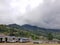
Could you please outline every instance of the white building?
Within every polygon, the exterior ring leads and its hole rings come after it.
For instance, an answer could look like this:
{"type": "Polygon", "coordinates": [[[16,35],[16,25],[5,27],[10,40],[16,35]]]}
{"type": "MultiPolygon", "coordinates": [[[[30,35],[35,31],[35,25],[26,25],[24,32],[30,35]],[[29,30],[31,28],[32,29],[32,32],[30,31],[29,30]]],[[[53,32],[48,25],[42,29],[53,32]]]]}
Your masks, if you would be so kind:
{"type": "Polygon", "coordinates": [[[0,42],[23,42],[21,43],[26,42],[30,42],[30,39],[29,38],[25,38],[12,36],[0,36],[0,42]]]}

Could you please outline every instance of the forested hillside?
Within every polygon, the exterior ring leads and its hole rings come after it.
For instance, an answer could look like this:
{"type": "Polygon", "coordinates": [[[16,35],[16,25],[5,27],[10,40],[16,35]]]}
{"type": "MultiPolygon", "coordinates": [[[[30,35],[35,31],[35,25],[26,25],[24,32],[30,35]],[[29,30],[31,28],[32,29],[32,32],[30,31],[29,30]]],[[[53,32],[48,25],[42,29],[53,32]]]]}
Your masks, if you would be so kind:
{"type": "Polygon", "coordinates": [[[22,37],[26,37],[34,39],[39,39],[39,36],[31,32],[27,31],[20,27],[19,28],[17,24],[15,28],[15,26],[10,27],[6,25],[2,25],[1,23],[0,28],[0,34],[3,34],[7,36],[13,36],[22,37]]]}
{"type": "Polygon", "coordinates": [[[40,39],[40,36],[47,37],[47,34],[50,33],[52,34],[54,38],[60,39],[59,36],[60,38],[60,30],[58,29],[51,29],[41,28],[36,26],[26,25],[28,24],[24,25],[20,26],[21,25],[14,24],[6,25],[0,24],[0,34],[3,34],[9,36],[15,36],[26,37],[34,39],[40,39]]]}

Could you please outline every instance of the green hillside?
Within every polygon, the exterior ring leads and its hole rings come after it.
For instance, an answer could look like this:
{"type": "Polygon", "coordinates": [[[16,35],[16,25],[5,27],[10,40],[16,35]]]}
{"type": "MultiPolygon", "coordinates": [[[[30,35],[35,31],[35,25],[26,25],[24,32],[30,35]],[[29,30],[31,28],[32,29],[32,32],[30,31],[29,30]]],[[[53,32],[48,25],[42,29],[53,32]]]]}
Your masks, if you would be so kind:
{"type": "Polygon", "coordinates": [[[43,38],[46,38],[49,32],[50,33],[52,34],[54,38],[60,39],[59,36],[60,38],[60,30],[58,29],[59,30],[55,29],[47,29],[34,26],[28,25],[24,25],[22,26],[15,24],[6,25],[0,24],[0,34],[3,34],[9,36],[17,36],[18,38],[18,36],[22,37],[26,37],[34,39],[40,39],[41,35],[43,38]]]}
{"type": "Polygon", "coordinates": [[[26,37],[34,39],[39,39],[39,37],[35,34],[31,32],[27,31],[22,28],[19,29],[15,27],[13,28],[14,27],[10,27],[6,25],[0,25],[0,34],[3,34],[7,36],[13,36],[22,37],[26,37]]]}

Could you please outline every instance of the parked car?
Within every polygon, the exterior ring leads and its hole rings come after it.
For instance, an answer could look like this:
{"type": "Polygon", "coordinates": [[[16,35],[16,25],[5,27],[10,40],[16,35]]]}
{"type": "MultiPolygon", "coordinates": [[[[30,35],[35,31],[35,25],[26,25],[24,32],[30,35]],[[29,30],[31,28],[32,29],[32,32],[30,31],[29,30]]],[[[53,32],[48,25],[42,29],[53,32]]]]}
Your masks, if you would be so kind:
{"type": "Polygon", "coordinates": [[[26,42],[30,42],[30,39],[28,38],[22,38],[21,37],[20,42],[25,43],[26,42]]]}
{"type": "Polygon", "coordinates": [[[34,44],[42,44],[44,42],[40,41],[33,41],[34,44]]]}

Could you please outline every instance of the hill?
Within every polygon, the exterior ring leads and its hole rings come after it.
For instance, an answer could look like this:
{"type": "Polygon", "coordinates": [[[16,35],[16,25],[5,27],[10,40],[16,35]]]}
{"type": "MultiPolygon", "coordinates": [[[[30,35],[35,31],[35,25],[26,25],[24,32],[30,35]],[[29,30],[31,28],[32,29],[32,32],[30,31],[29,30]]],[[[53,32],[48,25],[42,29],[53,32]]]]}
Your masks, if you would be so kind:
{"type": "Polygon", "coordinates": [[[16,24],[9,24],[8,27],[17,28],[18,26],[18,29],[25,31],[31,32],[32,33],[38,36],[42,36],[46,37],[48,33],[52,33],[54,37],[55,38],[56,38],[60,37],[60,29],[51,29],[43,28],[39,27],[26,24],[21,26],[16,24]]]}
{"type": "Polygon", "coordinates": [[[2,34],[2,33],[6,35],[13,36],[28,37],[31,37],[33,39],[39,39],[41,37],[39,36],[47,37],[48,32],[49,33],[53,34],[54,38],[56,38],[60,39],[59,36],[60,38],[60,29],[48,29],[39,27],[26,24],[21,26],[16,24],[2,25],[4,24],[1,25],[0,23],[0,34],[2,34]]]}
{"type": "Polygon", "coordinates": [[[8,36],[13,36],[22,37],[26,37],[34,39],[39,39],[39,37],[35,34],[25,30],[18,25],[14,24],[12,25],[14,26],[10,25],[6,25],[0,24],[0,36],[2,34],[8,36]],[[19,28],[18,29],[18,27],[19,27],[19,28]]]}

